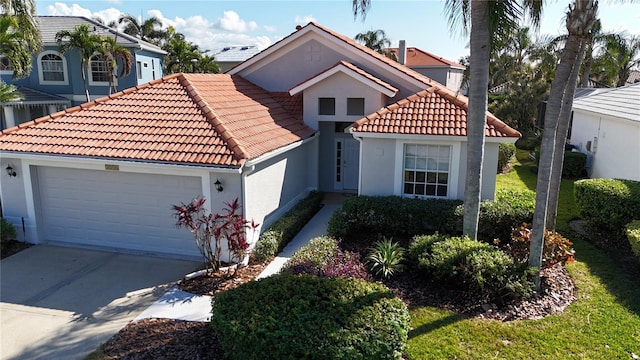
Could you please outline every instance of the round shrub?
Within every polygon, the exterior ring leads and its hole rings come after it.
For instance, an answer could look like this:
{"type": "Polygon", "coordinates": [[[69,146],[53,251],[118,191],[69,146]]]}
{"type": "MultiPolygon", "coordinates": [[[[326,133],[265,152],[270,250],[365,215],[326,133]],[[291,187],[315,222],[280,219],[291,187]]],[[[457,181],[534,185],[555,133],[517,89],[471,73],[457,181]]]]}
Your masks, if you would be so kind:
{"type": "Polygon", "coordinates": [[[277,255],[279,248],[279,240],[281,237],[281,233],[271,230],[269,230],[261,235],[253,250],[253,254],[256,260],[261,262],[269,259],[277,255]]]}
{"type": "Polygon", "coordinates": [[[574,194],[580,215],[585,220],[599,231],[604,233],[609,232],[612,238],[624,238],[624,226],[640,214],[640,181],[613,179],[585,179],[574,182],[574,194]]]}
{"type": "Polygon", "coordinates": [[[446,241],[449,237],[446,235],[436,233],[431,235],[423,235],[415,236],[412,240],[408,252],[408,259],[410,263],[415,265],[419,264],[420,258],[425,255],[431,253],[431,247],[436,243],[446,241]]]}
{"type": "Polygon", "coordinates": [[[526,297],[531,294],[533,285],[530,279],[530,274],[524,265],[518,264],[511,256],[489,244],[469,239],[468,237],[453,237],[442,241],[431,242],[429,246],[425,246],[426,251],[418,256],[418,267],[424,269],[434,278],[445,286],[467,290],[491,301],[500,301],[508,299],[526,297]]]}
{"type": "Polygon", "coordinates": [[[632,250],[636,256],[640,259],[640,220],[635,220],[626,225],[626,234],[632,250]]]}
{"type": "Polygon", "coordinates": [[[285,265],[282,272],[292,274],[306,274],[331,277],[342,276],[350,276],[365,279],[369,278],[367,271],[360,259],[360,255],[357,253],[344,252],[339,248],[337,240],[324,236],[313,239],[305,246],[296,252],[285,265]]]}
{"type": "Polygon", "coordinates": [[[410,318],[406,306],[383,285],[354,278],[330,278],[307,275],[278,275],[244,284],[237,288],[217,295],[212,302],[211,324],[215,330],[227,359],[263,359],[267,355],[273,359],[400,359],[407,339],[410,318]]]}

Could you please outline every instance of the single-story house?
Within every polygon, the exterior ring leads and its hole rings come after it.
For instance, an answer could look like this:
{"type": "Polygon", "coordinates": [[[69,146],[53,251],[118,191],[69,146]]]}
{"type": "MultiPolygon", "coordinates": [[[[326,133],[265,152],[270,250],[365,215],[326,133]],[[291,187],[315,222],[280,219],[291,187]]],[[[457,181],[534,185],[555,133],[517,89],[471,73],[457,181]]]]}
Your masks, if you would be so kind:
{"type": "Polygon", "coordinates": [[[571,137],[571,143],[588,156],[589,176],[595,178],[620,178],[640,181],[640,83],[609,89],[602,89],[598,92],[576,99],[573,104],[573,119],[571,137]]]}
{"type": "MultiPolygon", "coordinates": [[[[369,195],[391,195],[425,198],[463,199],[466,170],[466,143],[467,99],[438,83],[343,36],[312,22],[223,74],[178,74],[170,75],[0,132],[0,166],[6,170],[0,177],[0,193],[3,215],[20,229],[24,223],[23,239],[33,243],[47,242],[111,248],[173,256],[198,256],[189,232],[175,228],[170,206],[204,195],[211,211],[221,211],[224,202],[239,198],[246,218],[260,222],[262,230],[312,190],[369,195]]],[[[482,191],[482,199],[493,199],[499,142],[513,142],[521,135],[488,113],[482,191]]]]}

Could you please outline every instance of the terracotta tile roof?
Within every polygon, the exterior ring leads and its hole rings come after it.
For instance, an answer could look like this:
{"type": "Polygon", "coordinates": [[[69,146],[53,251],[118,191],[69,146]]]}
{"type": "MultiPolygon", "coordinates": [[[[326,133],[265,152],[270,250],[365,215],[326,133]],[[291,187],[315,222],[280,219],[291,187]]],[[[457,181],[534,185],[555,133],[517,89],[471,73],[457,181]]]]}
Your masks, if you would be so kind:
{"type": "Polygon", "coordinates": [[[271,92],[272,97],[280,103],[281,103],[283,107],[297,119],[303,122],[303,94],[301,93],[292,96],[287,92],[271,92]]]}
{"type": "MultiPolygon", "coordinates": [[[[389,96],[393,96],[397,93],[398,89],[384,81],[370,74],[362,69],[351,63],[343,60],[330,67],[323,70],[317,74],[305,80],[294,86],[290,90],[290,92],[308,82],[312,82],[312,80],[334,71],[337,69],[344,68],[372,82],[388,91],[389,96]]],[[[296,90],[296,94],[303,90],[301,89],[297,91],[296,90]]]]}
{"type": "Polygon", "coordinates": [[[122,92],[31,121],[0,132],[0,151],[53,154],[59,155],[109,158],[133,160],[238,167],[245,161],[313,135],[314,131],[293,116],[265,90],[238,76],[215,74],[174,74],[122,92]]]}
{"type": "MultiPolygon", "coordinates": [[[[354,132],[362,132],[396,134],[437,135],[467,136],[467,104],[459,99],[452,98],[448,91],[444,91],[439,87],[432,87],[388,106],[356,122],[352,128],[354,132]]],[[[520,133],[489,114],[485,131],[486,137],[521,137],[520,133]]]]}
{"type": "MultiPolygon", "coordinates": [[[[413,47],[407,47],[406,50],[407,52],[405,60],[405,65],[410,66],[448,66],[456,68],[464,69],[466,67],[459,64],[423,50],[413,47]]],[[[398,48],[388,48],[387,50],[392,53],[398,56],[398,48]]]]}

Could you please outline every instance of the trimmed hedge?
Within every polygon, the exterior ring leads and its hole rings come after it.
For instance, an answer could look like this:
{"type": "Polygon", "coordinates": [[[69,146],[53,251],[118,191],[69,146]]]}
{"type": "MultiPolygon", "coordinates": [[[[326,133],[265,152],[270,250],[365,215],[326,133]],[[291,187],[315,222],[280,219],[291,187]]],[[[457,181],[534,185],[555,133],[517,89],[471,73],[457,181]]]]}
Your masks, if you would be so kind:
{"type": "Polygon", "coordinates": [[[327,231],[329,235],[340,238],[356,235],[364,235],[379,234],[383,236],[396,238],[409,237],[422,233],[449,232],[456,227],[457,221],[455,213],[456,207],[463,202],[456,200],[402,198],[398,196],[359,196],[347,199],[340,210],[335,212],[329,222],[327,231]]]}
{"type": "Polygon", "coordinates": [[[343,252],[338,245],[338,241],[330,237],[322,236],[310,240],[309,244],[306,245],[293,254],[293,255],[285,264],[281,273],[296,274],[306,274],[331,277],[332,276],[348,276],[357,277],[363,279],[370,279],[364,264],[360,260],[359,253],[343,252]]]}
{"type": "Polygon", "coordinates": [[[258,240],[253,250],[254,257],[259,261],[264,261],[278,254],[295,236],[314,215],[320,210],[324,196],[323,192],[312,191],[306,198],[301,200],[292,208],[265,230],[258,240]]]}
{"type": "Polygon", "coordinates": [[[604,233],[611,233],[616,236],[622,238],[624,235],[624,227],[640,214],[640,181],[613,179],[585,179],[574,182],[574,195],[580,216],[584,219],[597,230],[604,233]]]}
{"type": "Polygon", "coordinates": [[[626,234],[632,250],[636,256],[640,259],[640,220],[635,220],[626,225],[626,234]]]}
{"type": "Polygon", "coordinates": [[[263,359],[267,357],[273,359],[400,359],[407,340],[410,318],[407,307],[383,285],[349,277],[328,278],[309,275],[277,275],[271,277],[246,283],[237,288],[219,294],[213,299],[211,324],[215,330],[226,357],[230,359],[263,359]]]}
{"type": "Polygon", "coordinates": [[[587,155],[583,153],[579,152],[569,151],[564,152],[564,160],[562,172],[562,177],[565,178],[576,179],[582,177],[585,173],[585,168],[587,159],[587,155]]]}
{"type": "Polygon", "coordinates": [[[513,257],[491,245],[464,237],[455,237],[445,238],[437,236],[416,237],[409,251],[418,268],[426,271],[429,276],[448,288],[458,288],[480,296],[486,300],[499,302],[511,299],[531,296],[533,284],[531,280],[531,275],[525,264],[518,264],[513,257]]]}
{"type": "Polygon", "coordinates": [[[515,144],[511,143],[500,143],[499,145],[498,160],[497,173],[501,173],[509,164],[510,161],[516,152],[516,148],[515,144]]]}

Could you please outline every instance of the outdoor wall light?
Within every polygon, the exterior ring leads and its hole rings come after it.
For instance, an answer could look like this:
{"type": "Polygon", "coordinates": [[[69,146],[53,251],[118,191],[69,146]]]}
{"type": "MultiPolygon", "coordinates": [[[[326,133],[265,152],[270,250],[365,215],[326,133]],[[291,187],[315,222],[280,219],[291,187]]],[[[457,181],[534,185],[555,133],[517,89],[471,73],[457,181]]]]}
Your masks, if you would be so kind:
{"type": "Polygon", "coordinates": [[[223,191],[223,187],[222,184],[218,178],[215,183],[214,182],[215,187],[218,192],[222,192],[223,191]]]}
{"type": "Polygon", "coordinates": [[[16,177],[17,175],[17,174],[13,167],[9,164],[6,168],[6,170],[7,174],[11,177],[16,177]]]}

